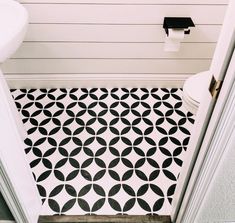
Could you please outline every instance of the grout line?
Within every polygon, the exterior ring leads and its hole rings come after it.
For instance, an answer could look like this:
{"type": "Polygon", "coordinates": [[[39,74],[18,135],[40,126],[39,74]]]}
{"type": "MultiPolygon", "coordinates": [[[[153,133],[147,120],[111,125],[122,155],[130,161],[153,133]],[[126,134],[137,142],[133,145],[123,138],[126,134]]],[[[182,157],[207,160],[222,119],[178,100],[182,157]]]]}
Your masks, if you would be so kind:
{"type": "Polygon", "coordinates": [[[20,60],[30,60],[28,59],[37,60],[55,60],[53,59],[60,60],[177,60],[175,61],[180,60],[210,60],[213,58],[159,58],[161,57],[157,58],[74,58],[55,58],[17,58],[19,57],[15,58],[13,57],[9,59],[20,60]]]}
{"type": "MultiPolygon", "coordinates": [[[[160,41],[148,41],[150,42],[142,41],[135,41],[137,42],[129,41],[77,41],[71,40],[73,41],[67,40],[44,40],[26,40],[22,42],[25,43],[83,43],[106,44],[106,43],[109,44],[117,43],[120,44],[137,44],[135,43],[142,44],[142,43],[145,44],[165,43],[166,42],[160,41]]],[[[206,44],[213,44],[218,42],[182,42],[180,43],[187,44],[206,44]]]]}
{"type": "MultiPolygon", "coordinates": [[[[58,25],[56,24],[65,25],[111,25],[111,26],[120,25],[127,26],[125,25],[142,26],[161,26],[164,24],[162,23],[90,23],[68,22],[55,22],[57,23],[49,22],[44,23],[40,22],[31,22],[28,24],[33,25],[46,25],[44,24],[51,25],[58,25]]],[[[217,24],[210,24],[205,23],[203,24],[195,24],[195,26],[199,26],[197,25],[204,26],[202,25],[211,26],[221,26],[222,24],[223,23],[217,24]]]]}
{"type": "MultiPolygon", "coordinates": [[[[26,75],[39,75],[56,74],[60,75],[67,74],[86,74],[84,75],[89,74],[98,75],[103,74],[107,75],[108,74],[117,74],[124,75],[128,74],[133,75],[144,75],[142,74],[151,75],[157,75],[161,74],[159,75],[175,74],[176,73],[127,73],[129,72],[121,73],[113,73],[111,72],[107,73],[101,72],[103,73],[84,73],[86,72],[81,73],[75,72],[77,73],[57,73],[59,72],[53,73],[46,72],[42,73],[8,73],[6,72],[3,74],[8,75],[23,75],[21,74],[26,75]]],[[[187,75],[196,74],[194,73],[180,73],[178,74],[176,75],[187,75]]]]}
{"type": "MultiPolygon", "coordinates": [[[[120,25],[118,26],[126,25],[133,26],[131,25],[137,26],[135,25],[142,26],[161,26],[161,28],[163,24],[161,23],[140,23],[142,24],[136,23],[88,23],[70,22],[65,22],[53,23],[51,22],[47,23],[33,22],[28,23],[31,25],[82,25],[80,26],[85,25],[99,26],[101,25],[105,26],[120,25]]],[[[208,24],[204,23],[202,24],[195,24],[195,26],[222,26],[222,22],[221,24],[208,24]]]]}
{"type": "Polygon", "coordinates": [[[27,5],[40,5],[38,4],[47,5],[82,5],[126,5],[130,6],[137,5],[147,5],[145,6],[152,5],[158,5],[163,6],[161,5],[174,6],[209,6],[226,6],[229,4],[223,3],[203,4],[189,4],[191,3],[183,4],[184,3],[179,4],[161,3],[87,3],[83,2],[85,3],[65,2],[60,2],[62,3],[54,2],[21,2],[22,4],[27,5]]]}

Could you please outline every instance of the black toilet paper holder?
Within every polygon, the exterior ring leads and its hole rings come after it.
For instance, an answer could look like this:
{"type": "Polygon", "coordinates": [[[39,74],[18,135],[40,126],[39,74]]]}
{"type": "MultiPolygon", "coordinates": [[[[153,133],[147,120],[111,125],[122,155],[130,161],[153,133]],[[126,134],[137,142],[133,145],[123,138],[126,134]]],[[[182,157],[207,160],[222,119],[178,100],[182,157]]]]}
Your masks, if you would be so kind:
{"type": "Polygon", "coordinates": [[[163,24],[163,28],[164,28],[167,35],[169,34],[169,29],[184,29],[184,33],[189,35],[190,31],[189,27],[195,27],[195,25],[192,20],[191,17],[165,17],[164,20],[163,24]]]}

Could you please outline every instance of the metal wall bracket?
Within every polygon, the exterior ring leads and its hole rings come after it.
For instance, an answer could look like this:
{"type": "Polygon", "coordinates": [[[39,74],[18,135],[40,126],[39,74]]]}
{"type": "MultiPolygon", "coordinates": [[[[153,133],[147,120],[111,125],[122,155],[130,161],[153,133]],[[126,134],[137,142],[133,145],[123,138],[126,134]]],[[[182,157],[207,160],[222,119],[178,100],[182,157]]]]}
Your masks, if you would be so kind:
{"type": "Polygon", "coordinates": [[[212,98],[217,98],[219,94],[222,84],[223,81],[219,80],[217,82],[214,76],[215,75],[212,75],[212,78],[210,83],[209,90],[211,94],[212,98]]]}

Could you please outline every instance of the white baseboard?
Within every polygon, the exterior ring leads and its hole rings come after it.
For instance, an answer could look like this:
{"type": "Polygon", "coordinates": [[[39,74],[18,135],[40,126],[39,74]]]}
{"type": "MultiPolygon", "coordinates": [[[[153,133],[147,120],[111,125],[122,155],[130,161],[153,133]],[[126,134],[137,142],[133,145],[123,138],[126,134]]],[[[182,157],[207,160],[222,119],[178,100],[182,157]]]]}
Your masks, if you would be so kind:
{"type": "Polygon", "coordinates": [[[193,74],[5,74],[6,79],[11,89],[12,88],[56,88],[89,87],[178,87],[182,87],[185,80],[193,74]]]}

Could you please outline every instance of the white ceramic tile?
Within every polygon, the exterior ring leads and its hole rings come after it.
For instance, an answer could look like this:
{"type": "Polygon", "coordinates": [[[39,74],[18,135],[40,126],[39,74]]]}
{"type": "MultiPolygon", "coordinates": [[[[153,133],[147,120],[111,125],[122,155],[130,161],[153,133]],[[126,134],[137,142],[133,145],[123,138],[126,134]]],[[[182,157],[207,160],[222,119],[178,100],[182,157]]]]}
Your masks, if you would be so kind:
{"type": "Polygon", "coordinates": [[[75,215],[90,214],[152,214],[169,215],[171,210],[171,199],[174,192],[174,186],[181,169],[181,163],[187,156],[184,140],[188,137],[193,125],[193,116],[183,108],[181,98],[183,92],[179,89],[97,89],[91,88],[87,89],[56,89],[16,90],[12,92],[29,134],[25,145],[28,160],[32,167],[43,202],[42,214],[46,215],[61,214],[75,215]]]}

